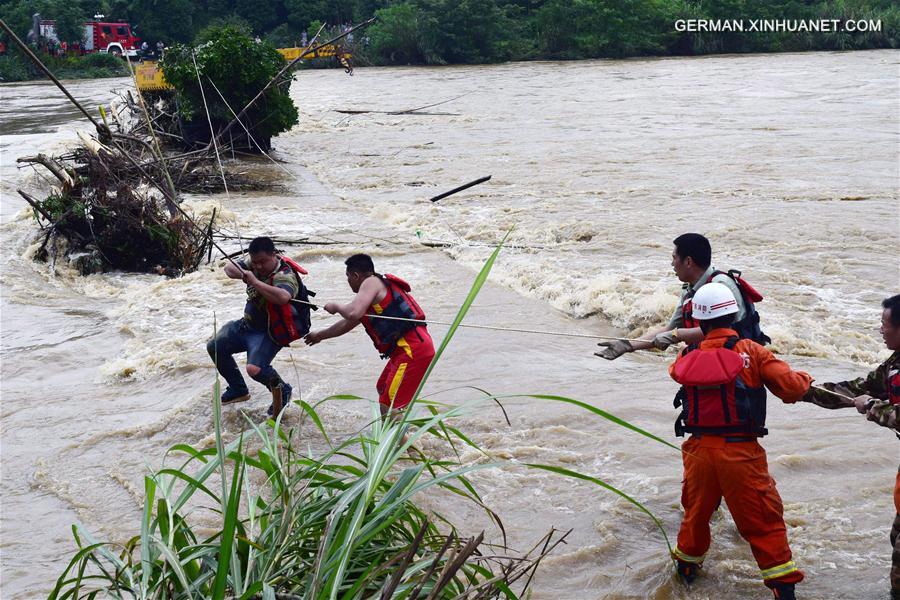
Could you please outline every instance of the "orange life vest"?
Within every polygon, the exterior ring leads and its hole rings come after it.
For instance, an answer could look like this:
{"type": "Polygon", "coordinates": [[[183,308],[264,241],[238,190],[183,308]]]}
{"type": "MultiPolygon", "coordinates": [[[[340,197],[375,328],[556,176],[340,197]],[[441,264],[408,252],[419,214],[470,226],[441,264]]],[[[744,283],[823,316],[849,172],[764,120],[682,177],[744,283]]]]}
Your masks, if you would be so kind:
{"type": "Polygon", "coordinates": [[[675,424],[676,435],[683,436],[685,432],[724,435],[748,435],[758,437],[766,435],[766,392],[764,387],[754,388],[746,385],[740,375],[744,365],[744,356],[733,349],[739,338],[733,335],[721,348],[705,349],[692,346],[676,361],[672,376],[682,386],[675,398],[674,406],[683,408],[675,424]]]}

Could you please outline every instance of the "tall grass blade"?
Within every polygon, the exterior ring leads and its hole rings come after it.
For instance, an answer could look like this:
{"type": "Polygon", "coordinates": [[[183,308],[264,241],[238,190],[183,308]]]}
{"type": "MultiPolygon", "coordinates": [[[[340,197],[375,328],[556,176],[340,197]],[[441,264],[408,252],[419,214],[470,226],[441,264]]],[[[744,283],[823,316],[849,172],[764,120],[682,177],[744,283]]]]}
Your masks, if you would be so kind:
{"type": "Polygon", "coordinates": [[[476,277],[470,290],[446,334],[442,340],[411,401],[404,412],[404,419],[411,414],[411,409],[417,401],[422,390],[431,373],[465,317],[488,277],[496,259],[512,230],[506,233],[476,277]]]}
{"type": "Polygon", "coordinates": [[[149,583],[149,579],[152,572],[151,561],[151,535],[150,524],[151,520],[156,488],[156,483],[154,479],[145,475],[145,504],[142,518],[141,535],[141,569],[142,573],[141,582],[141,590],[142,596],[146,596],[148,591],[149,583]]]}
{"type": "Polygon", "coordinates": [[[535,394],[527,394],[519,397],[529,397],[537,399],[546,400],[571,404],[598,415],[610,421],[664,445],[681,452],[681,448],[637,426],[608,412],[582,401],[562,396],[555,395],[535,394]]]}

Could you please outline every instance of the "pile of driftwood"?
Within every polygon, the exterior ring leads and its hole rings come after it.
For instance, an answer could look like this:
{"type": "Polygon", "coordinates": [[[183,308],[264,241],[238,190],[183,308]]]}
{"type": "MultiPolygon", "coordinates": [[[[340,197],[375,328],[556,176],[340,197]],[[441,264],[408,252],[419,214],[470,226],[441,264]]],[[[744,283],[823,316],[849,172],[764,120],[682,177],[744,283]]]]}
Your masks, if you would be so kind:
{"type": "Polygon", "coordinates": [[[103,123],[98,123],[96,136],[79,132],[80,145],[65,154],[53,157],[42,154],[18,158],[18,163],[35,167],[51,175],[52,190],[44,200],[39,200],[21,190],[20,194],[32,207],[41,227],[41,245],[36,258],[53,262],[64,255],[82,274],[114,269],[175,275],[195,270],[203,260],[211,259],[215,214],[207,223],[199,223],[182,208],[179,193],[213,193],[228,190],[259,189],[269,187],[236,170],[221,167],[214,148],[204,148],[189,152],[175,151],[158,142],[166,136],[163,126],[147,119],[140,103],[128,92],[112,109],[103,123]]]}

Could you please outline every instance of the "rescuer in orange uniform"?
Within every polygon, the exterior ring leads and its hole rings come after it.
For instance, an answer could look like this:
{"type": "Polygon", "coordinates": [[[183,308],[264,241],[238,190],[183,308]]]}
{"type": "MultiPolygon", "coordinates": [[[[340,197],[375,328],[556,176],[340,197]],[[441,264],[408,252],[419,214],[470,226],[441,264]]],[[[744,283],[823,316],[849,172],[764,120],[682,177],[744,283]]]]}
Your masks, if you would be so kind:
{"type": "Polygon", "coordinates": [[[412,287],[394,274],[376,274],[371,256],[358,253],[345,261],[347,281],[356,298],[344,305],[332,302],[325,304],[324,309],[331,314],[339,314],[343,319],[325,329],[308,333],[303,340],[310,346],[323,340],[343,335],[361,323],[382,357],[389,360],[376,385],[382,414],[386,415],[392,410],[404,409],[411,401],[435,354],[433,342],[426,329],[425,314],[410,293],[412,287]]]}
{"type": "Polygon", "coordinates": [[[779,600],[794,600],[794,585],[805,577],[794,564],[786,533],[782,502],[768,469],[766,453],[757,440],[768,432],[765,427],[766,388],[787,403],[798,402],[808,390],[812,379],[808,374],[793,370],[762,346],[748,339],[740,339],[730,327],[738,310],[734,296],[727,286],[713,282],[700,287],[693,299],[693,312],[705,336],[702,341],[683,350],[669,369],[671,377],[683,385],[674,402],[683,409],[675,425],[677,435],[693,434],[683,445],[684,476],[682,502],[685,512],[674,553],[679,575],[690,583],[697,575],[711,542],[709,520],[723,497],[743,538],[749,542],[765,583],[779,600]]]}

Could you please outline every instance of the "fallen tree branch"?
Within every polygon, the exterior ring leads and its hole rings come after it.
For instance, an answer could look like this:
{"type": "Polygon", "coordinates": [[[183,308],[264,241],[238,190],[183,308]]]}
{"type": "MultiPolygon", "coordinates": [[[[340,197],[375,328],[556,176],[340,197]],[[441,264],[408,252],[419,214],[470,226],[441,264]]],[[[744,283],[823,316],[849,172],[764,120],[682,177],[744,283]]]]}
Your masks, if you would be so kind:
{"type": "Polygon", "coordinates": [[[65,168],[53,159],[41,153],[36,156],[22,157],[16,159],[16,163],[35,164],[39,164],[43,166],[53,174],[63,185],[65,189],[71,189],[75,184],[74,178],[65,168]]]}

